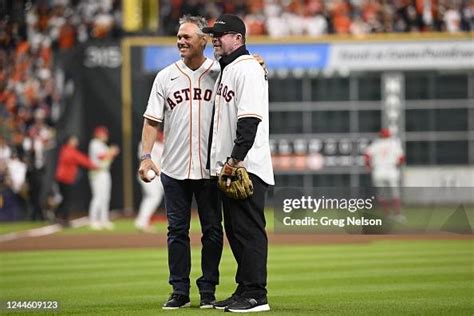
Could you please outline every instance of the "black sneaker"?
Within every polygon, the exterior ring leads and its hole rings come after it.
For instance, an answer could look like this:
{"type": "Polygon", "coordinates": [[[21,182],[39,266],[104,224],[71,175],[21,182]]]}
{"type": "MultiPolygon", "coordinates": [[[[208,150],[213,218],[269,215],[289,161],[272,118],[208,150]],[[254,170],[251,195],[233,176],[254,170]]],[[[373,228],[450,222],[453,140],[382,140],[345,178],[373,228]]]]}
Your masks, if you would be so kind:
{"type": "Polygon", "coordinates": [[[162,307],[162,309],[169,310],[183,308],[192,306],[191,305],[189,296],[178,294],[172,294],[168,300],[162,307]]]}
{"type": "Polygon", "coordinates": [[[237,301],[230,305],[225,308],[225,312],[236,312],[240,313],[253,312],[257,312],[270,311],[270,307],[267,301],[267,298],[265,297],[259,299],[251,298],[240,297],[237,301]]]}
{"type": "Polygon", "coordinates": [[[224,300],[215,302],[213,305],[215,309],[219,309],[222,310],[226,308],[228,306],[234,303],[238,300],[240,296],[237,294],[233,294],[232,296],[224,300]]]}
{"type": "Polygon", "coordinates": [[[208,309],[213,308],[213,306],[216,302],[216,300],[214,294],[210,293],[203,293],[201,294],[200,303],[200,308],[203,309],[208,309]]]}

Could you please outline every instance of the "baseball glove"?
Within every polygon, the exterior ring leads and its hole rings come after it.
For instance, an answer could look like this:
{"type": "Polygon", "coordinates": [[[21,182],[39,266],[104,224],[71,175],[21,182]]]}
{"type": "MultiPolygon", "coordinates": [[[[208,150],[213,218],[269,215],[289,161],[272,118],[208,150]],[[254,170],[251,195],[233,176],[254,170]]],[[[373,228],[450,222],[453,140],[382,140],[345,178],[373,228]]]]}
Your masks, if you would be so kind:
{"type": "Polygon", "coordinates": [[[234,167],[226,163],[223,167],[219,176],[218,181],[218,186],[229,198],[236,199],[245,199],[253,195],[253,185],[251,179],[250,179],[246,169],[243,167],[234,167]]]}

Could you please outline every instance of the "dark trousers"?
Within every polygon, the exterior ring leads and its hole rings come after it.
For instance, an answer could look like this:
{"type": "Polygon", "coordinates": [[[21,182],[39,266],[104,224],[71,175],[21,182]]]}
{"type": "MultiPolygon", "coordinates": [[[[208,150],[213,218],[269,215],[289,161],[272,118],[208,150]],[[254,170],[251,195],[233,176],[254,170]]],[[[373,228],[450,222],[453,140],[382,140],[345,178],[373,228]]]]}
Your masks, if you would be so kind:
{"type": "Polygon", "coordinates": [[[72,184],[58,183],[59,188],[61,196],[62,196],[62,200],[55,213],[56,218],[61,220],[65,222],[69,222],[69,217],[74,190],[74,185],[72,184]]]}
{"type": "Polygon", "coordinates": [[[237,270],[235,280],[238,286],[235,293],[250,298],[258,298],[266,296],[268,239],[266,234],[265,227],[266,223],[264,214],[265,196],[268,185],[255,175],[249,174],[253,184],[254,190],[254,194],[250,198],[243,200],[230,199],[221,192],[221,197],[223,202],[224,216],[224,225],[227,237],[237,264],[237,270]]]}
{"type": "Polygon", "coordinates": [[[173,288],[173,293],[189,295],[190,281],[189,277],[191,268],[191,255],[189,233],[191,214],[191,206],[193,194],[197,202],[199,218],[202,232],[202,239],[201,264],[202,276],[196,281],[200,293],[214,293],[216,286],[219,282],[219,272],[218,268],[222,254],[223,242],[222,218],[219,198],[217,191],[216,183],[207,179],[197,180],[176,180],[161,172],[161,180],[164,188],[165,204],[168,222],[168,261],[170,274],[169,281],[173,288]]]}
{"type": "Polygon", "coordinates": [[[33,221],[37,220],[44,221],[44,216],[42,208],[43,204],[41,200],[41,192],[44,174],[45,174],[44,169],[32,169],[28,174],[29,183],[30,191],[30,199],[32,208],[30,217],[33,221]]]}

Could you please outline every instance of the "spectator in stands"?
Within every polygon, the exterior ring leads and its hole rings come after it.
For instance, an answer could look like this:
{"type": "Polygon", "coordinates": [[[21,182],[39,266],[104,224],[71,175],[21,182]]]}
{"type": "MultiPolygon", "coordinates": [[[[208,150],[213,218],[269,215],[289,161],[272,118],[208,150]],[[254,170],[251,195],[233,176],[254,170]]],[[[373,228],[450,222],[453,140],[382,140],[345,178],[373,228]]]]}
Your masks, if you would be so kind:
{"type": "Polygon", "coordinates": [[[289,30],[286,24],[286,22],[283,16],[283,9],[281,5],[275,1],[268,1],[264,9],[264,13],[266,18],[266,29],[268,33],[271,37],[281,37],[289,35],[289,30]]]}
{"type": "Polygon", "coordinates": [[[263,13],[263,3],[260,1],[254,1],[249,6],[249,13],[244,17],[244,21],[247,27],[248,34],[255,35],[266,35],[265,22],[265,17],[263,13]]]}
{"type": "Polygon", "coordinates": [[[46,151],[52,148],[53,133],[50,127],[45,123],[46,113],[44,109],[37,109],[34,116],[34,122],[28,130],[28,137],[25,138],[23,146],[28,156],[28,177],[31,207],[31,220],[44,220],[42,195],[43,183],[46,165],[46,151]]]}
{"type": "Polygon", "coordinates": [[[336,0],[331,2],[330,7],[331,19],[333,26],[334,32],[338,34],[348,34],[350,30],[351,23],[352,23],[351,19],[352,7],[348,0],[336,0]]]}
{"type": "MultiPolygon", "coordinates": [[[[8,161],[7,160],[7,165],[11,181],[11,188],[15,194],[20,195],[18,196],[24,197],[28,194],[27,189],[26,181],[27,171],[27,165],[19,159],[15,152],[14,152],[8,161]]],[[[26,201],[21,201],[25,204],[26,204],[26,201]]]]}
{"type": "Polygon", "coordinates": [[[461,12],[461,26],[463,31],[474,31],[474,1],[464,0],[460,10],[461,12]]]}
{"type": "Polygon", "coordinates": [[[110,35],[115,23],[113,16],[108,12],[104,9],[100,9],[100,10],[96,16],[95,16],[93,24],[92,36],[95,38],[102,39],[107,37],[110,35]]]}
{"type": "Polygon", "coordinates": [[[453,33],[460,32],[461,30],[461,13],[460,11],[455,9],[454,6],[449,6],[447,10],[445,11],[443,19],[445,26],[447,32],[453,33]]]}
{"type": "Polygon", "coordinates": [[[306,34],[310,36],[320,36],[329,32],[328,19],[326,15],[325,10],[324,2],[321,0],[309,0],[305,10],[305,22],[306,34]]]}
{"type": "Polygon", "coordinates": [[[301,2],[297,1],[291,1],[284,9],[283,17],[286,23],[286,27],[289,28],[290,35],[303,35],[305,26],[304,23],[304,18],[303,14],[304,12],[304,8],[301,2]]]}
{"type": "Polygon", "coordinates": [[[7,162],[9,158],[10,159],[12,152],[11,154],[11,149],[8,145],[4,136],[0,134],[0,161],[7,162]]]}
{"type": "Polygon", "coordinates": [[[75,44],[76,40],[76,30],[73,24],[72,23],[72,18],[68,18],[65,23],[60,27],[58,39],[58,46],[60,50],[68,50],[72,48],[75,44]]]}
{"type": "Polygon", "coordinates": [[[55,175],[55,178],[59,186],[59,189],[62,196],[62,201],[56,211],[56,217],[59,223],[67,227],[69,226],[69,215],[72,208],[72,200],[74,193],[74,186],[77,180],[78,168],[81,167],[88,169],[96,169],[97,167],[89,158],[89,157],[77,149],[79,142],[77,136],[71,134],[67,139],[65,144],[60,149],[57,167],[55,175]]]}
{"type": "Polygon", "coordinates": [[[0,160],[0,221],[11,221],[19,219],[19,206],[17,198],[12,189],[13,184],[6,160],[0,160]]]}
{"type": "Polygon", "coordinates": [[[350,27],[350,33],[353,35],[358,36],[362,36],[366,34],[370,33],[370,27],[360,16],[356,16],[353,20],[350,27]]]}

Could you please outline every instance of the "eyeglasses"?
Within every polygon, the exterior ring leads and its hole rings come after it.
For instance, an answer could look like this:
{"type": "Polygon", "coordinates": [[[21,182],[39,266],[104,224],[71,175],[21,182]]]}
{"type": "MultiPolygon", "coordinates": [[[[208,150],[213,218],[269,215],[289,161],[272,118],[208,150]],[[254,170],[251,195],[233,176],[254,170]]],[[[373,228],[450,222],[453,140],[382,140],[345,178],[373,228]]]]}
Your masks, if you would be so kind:
{"type": "Polygon", "coordinates": [[[220,38],[226,35],[230,34],[235,35],[235,34],[239,34],[241,33],[233,32],[225,32],[221,33],[214,33],[210,34],[212,36],[210,37],[216,38],[220,38]]]}

